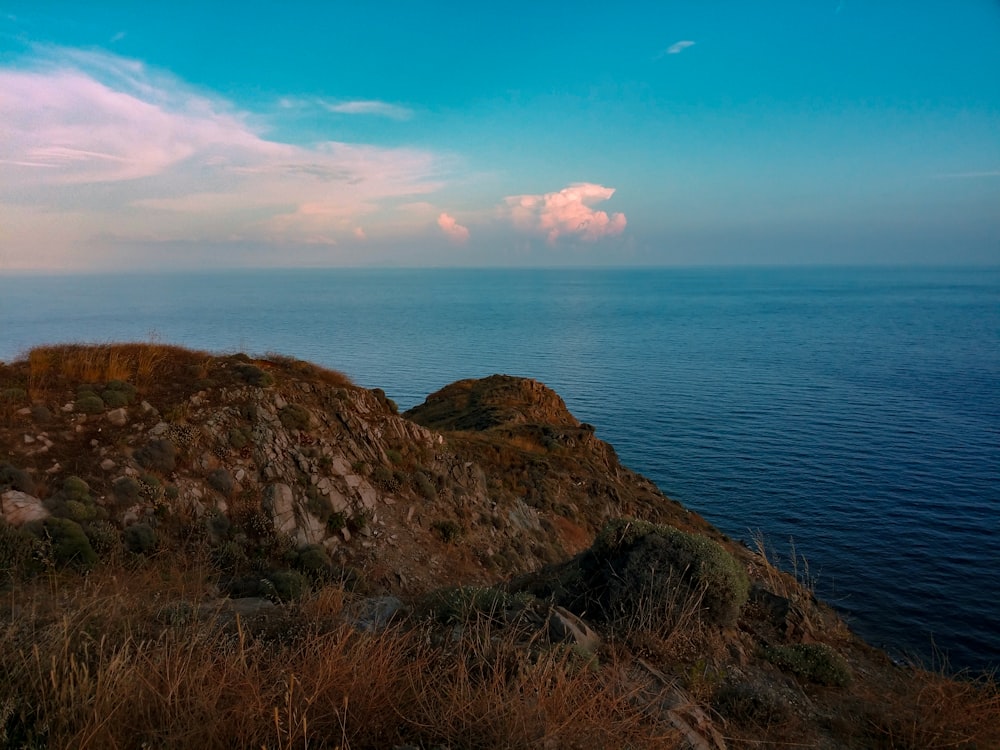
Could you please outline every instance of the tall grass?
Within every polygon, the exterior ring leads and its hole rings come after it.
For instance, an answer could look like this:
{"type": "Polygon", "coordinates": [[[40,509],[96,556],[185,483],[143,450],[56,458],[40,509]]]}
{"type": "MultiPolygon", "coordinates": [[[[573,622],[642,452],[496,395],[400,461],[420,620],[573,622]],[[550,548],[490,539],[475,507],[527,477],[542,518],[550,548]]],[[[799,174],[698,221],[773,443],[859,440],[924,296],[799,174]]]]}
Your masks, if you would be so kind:
{"type": "Polygon", "coordinates": [[[395,744],[444,745],[468,748],[667,748],[675,746],[670,729],[642,711],[616,665],[584,668],[569,649],[529,649],[513,634],[495,630],[487,621],[472,623],[460,634],[415,621],[373,633],[359,632],[336,616],[347,595],[341,589],[325,590],[295,610],[279,610],[275,620],[256,628],[218,616],[196,617],[199,573],[152,569],[137,573],[97,571],[75,591],[58,583],[15,592],[0,622],[0,746],[99,748],[154,747],[247,748],[385,748],[395,744]],[[157,579],[164,594],[154,597],[157,579]]]}

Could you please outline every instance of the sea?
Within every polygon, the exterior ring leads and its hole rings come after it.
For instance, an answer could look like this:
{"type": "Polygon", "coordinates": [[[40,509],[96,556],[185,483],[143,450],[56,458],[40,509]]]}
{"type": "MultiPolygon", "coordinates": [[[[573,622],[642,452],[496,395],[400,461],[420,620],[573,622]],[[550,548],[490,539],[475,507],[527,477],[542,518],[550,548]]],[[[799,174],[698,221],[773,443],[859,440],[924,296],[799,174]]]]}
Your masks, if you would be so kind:
{"type": "Polygon", "coordinates": [[[1000,268],[813,268],[557,269],[559,270],[329,269],[60,276],[0,274],[0,360],[12,361],[41,343],[155,341],[223,353],[286,354],[342,371],[363,387],[380,387],[405,410],[452,381],[501,373],[533,377],[556,390],[579,419],[592,424],[626,464],[739,541],[763,540],[772,557],[814,587],[816,594],[837,608],[856,632],[896,657],[959,671],[1000,668],[1000,268]]]}

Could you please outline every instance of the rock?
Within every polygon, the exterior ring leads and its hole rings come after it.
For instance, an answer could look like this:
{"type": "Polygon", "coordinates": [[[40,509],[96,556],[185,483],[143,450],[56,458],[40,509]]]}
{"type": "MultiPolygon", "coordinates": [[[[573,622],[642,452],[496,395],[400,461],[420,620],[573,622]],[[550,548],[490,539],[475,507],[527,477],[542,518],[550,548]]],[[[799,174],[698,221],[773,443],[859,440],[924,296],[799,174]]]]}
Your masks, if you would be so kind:
{"type": "Polygon", "coordinates": [[[403,602],[394,596],[380,596],[362,600],[350,621],[357,629],[370,632],[379,630],[387,626],[396,615],[403,610],[403,602]]]}
{"type": "Polygon", "coordinates": [[[154,407],[147,401],[143,400],[141,403],[140,407],[144,415],[154,415],[154,416],[159,414],[158,410],[154,407]]]}
{"type": "Polygon", "coordinates": [[[52,515],[44,506],[40,499],[17,490],[10,490],[0,495],[0,506],[4,520],[12,526],[19,526],[31,521],[42,520],[52,515]]]}
{"type": "Polygon", "coordinates": [[[24,434],[23,438],[23,442],[26,444],[31,444],[35,442],[35,438],[28,434],[24,434]]]}
{"type": "Polygon", "coordinates": [[[161,421],[162,422],[157,423],[154,427],[150,429],[149,433],[151,436],[158,437],[166,434],[169,429],[169,424],[161,421]]]}
{"type": "Polygon", "coordinates": [[[122,427],[126,425],[128,421],[127,410],[123,407],[110,410],[106,416],[109,422],[113,425],[118,427],[122,427]]]}
{"type": "Polygon", "coordinates": [[[554,606],[550,613],[548,623],[548,633],[550,640],[557,642],[566,642],[574,644],[584,649],[590,653],[595,653],[600,647],[602,643],[600,636],[587,625],[584,621],[561,606],[554,606]]]}
{"type": "Polygon", "coordinates": [[[295,503],[293,491],[289,485],[282,483],[276,483],[269,486],[266,492],[263,505],[265,510],[270,514],[275,530],[281,533],[292,533],[296,530],[295,503]]]}
{"type": "Polygon", "coordinates": [[[109,471],[113,470],[117,466],[116,462],[109,458],[106,458],[101,462],[100,467],[103,471],[109,471]]]}

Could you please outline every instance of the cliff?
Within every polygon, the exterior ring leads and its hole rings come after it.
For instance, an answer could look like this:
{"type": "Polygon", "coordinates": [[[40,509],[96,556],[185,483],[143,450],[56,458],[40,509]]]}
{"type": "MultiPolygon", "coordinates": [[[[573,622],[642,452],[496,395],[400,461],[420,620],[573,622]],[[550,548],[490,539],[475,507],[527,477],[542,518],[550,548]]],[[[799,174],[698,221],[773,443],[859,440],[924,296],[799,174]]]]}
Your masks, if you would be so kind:
{"type": "MultiPolygon", "coordinates": [[[[402,415],[382,391],[359,388],[341,374],[286,357],[217,356],[165,346],[42,347],[0,369],[0,559],[5,569],[4,662],[11,693],[0,696],[2,735],[9,743],[98,741],[117,725],[109,718],[78,728],[58,704],[57,690],[31,674],[38,633],[55,626],[64,607],[62,637],[76,661],[63,665],[69,678],[82,663],[96,674],[111,667],[79,638],[138,655],[136,634],[110,620],[89,621],[87,586],[103,592],[109,579],[130,593],[116,605],[145,615],[145,622],[123,616],[148,644],[169,644],[180,628],[248,631],[262,642],[293,640],[299,652],[336,632],[341,650],[354,643],[344,628],[400,643],[400,670],[462,652],[461,671],[484,659],[507,677],[495,691],[519,693],[537,677],[541,654],[558,654],[548,686],[590,680],[587,696],[615,694],[620,703],[595,725],[573,719],[572,700],[538,711],[493,693],[504,722],[437,725],[446,710],[395,706],[376,728],[348,709],[373,683],[336,688],[337,700],[293,694],[315,662],[284,678],[286,695],[260,700],[271,721],[244,741],[278,747],[284,739],[324,746],[612,747],[623,731],[640,747],[756,747],[761,742],[795,742],[815,747],[917,747],[1000,744],[996,685],[961,682],[894,663],[856,638],[834,612],[760,553],[732,541],[620,463],[613,449],[570,414],[560,397],[537,381],[501,375],[452,383],[402,415]],[[55,607],[70,591],[81,597],[55,607]]],[[[153,713],[141,731],[173,747],[180,741],[153,713]]],[[[192,744],[225,746],[235,739],[191,734],[192,744]]],[[[465,713],[452,692],[440,700],[465,713]]]]}

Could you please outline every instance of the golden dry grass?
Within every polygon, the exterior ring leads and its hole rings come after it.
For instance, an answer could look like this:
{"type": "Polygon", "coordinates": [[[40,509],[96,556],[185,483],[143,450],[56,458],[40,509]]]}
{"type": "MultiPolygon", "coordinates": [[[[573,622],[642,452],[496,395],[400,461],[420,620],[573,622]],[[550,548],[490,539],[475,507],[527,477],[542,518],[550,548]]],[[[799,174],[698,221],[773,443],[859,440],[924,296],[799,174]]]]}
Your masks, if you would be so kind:
{"type": "Polygon", "coordinates": [[[457,641],[417,622],[372,633],[360,632],[337,618],[346,597],[341,589],[324,590],[261,631],[193,615],[204,579],[199,569],[177,570],[152,565],[137,572],[95,570],[82,586],[68,579],[7,594],[0,628],[0,746],[99,748],[156,747],[247,748],[382,748],[405,743],[473,748],[669,748],[675,746],[671,732],[655,717],[646,716],[615,665],[591,669],[568,651],[530,649],[483,623],[471,624],[457,641]]]}

